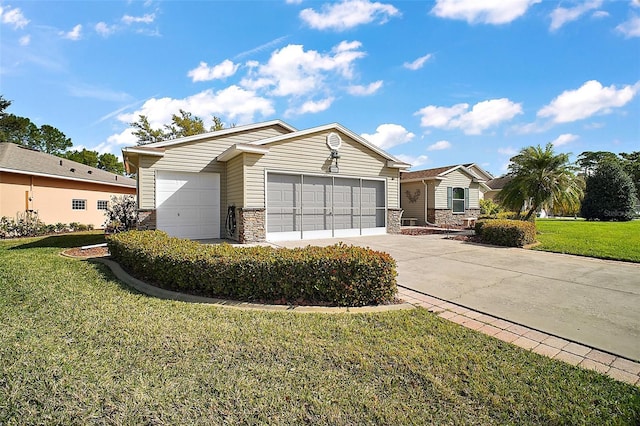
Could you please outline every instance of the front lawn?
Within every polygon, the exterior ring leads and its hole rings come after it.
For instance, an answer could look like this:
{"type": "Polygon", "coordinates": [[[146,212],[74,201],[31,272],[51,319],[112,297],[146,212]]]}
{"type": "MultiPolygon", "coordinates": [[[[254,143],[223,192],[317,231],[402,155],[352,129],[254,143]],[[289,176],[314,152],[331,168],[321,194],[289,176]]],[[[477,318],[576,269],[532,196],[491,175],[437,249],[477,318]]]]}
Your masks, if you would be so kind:
{"type": "Polygon", "coordinates": [[[562,219],[537,219],[536,224],[538,231],[537,239],[542,243],[534,249],[539,250],[587,256],[608,259],[621,260],[635,262],[640,262],[640,220],[625,222],[590,222],[582,220],[562,219]]]}
{"type": "Polygon", "coordinates": [[[0,242],[0,425],[33,424],[419,424],[637,424],[640,420],[640,389],[588,370],[583,370],[510,345],[442,319],[423,309],[370,314],[304,314],[288,312],[247,311],[155,299],[136,293],[117,281],[104,265],[59,256],[61,248],[99,240],[100,236],[62,236],[0,242]]]}

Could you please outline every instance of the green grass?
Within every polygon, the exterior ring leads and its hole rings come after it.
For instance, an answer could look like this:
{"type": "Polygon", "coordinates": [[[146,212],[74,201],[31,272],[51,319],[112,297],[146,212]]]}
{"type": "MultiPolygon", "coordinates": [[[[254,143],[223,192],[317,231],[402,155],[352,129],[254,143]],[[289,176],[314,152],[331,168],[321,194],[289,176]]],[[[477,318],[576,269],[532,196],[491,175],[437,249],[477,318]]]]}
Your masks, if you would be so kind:
{"type": "Polygon", "coordinates": [[[0,424],[301,424],[637,424],[640,419],[640,389],[592,372],[554,361],[438,318],[424,309],[370,314],[304,314],[288,312],[246,311],[154,299],[132,291],[115,279],[104,265],[58,256],[62,248],[100,240],[100,235],[55,237],[0,242],[0,424]]]}
{"type": "Polygon", "coordinates": [[[583,220],[561,219],[537,219],[536,224],[538,231],[537,240],[542,244],[533,248],[538,250],[579,255],[607,259],[640,262],[640,220],[625,222],[588,222],[583,220]]]}

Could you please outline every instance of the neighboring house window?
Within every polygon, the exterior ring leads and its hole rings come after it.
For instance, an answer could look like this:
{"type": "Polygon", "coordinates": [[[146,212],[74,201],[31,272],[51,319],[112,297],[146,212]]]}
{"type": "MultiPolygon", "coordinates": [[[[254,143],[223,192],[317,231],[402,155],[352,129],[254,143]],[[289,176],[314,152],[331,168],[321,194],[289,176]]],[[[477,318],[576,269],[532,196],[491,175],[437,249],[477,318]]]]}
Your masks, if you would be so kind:
{"type": "Polygon", "coordinates": [[[86,200],[74,199],[72,201],[72,210],[86,210],[86,200]]]}
{"type": "Polygon", "coordinates": [[[447,203],[448,209],[451,209],[453,213],[457,213],[464,214],[466,209],[468,209],[469,199],[469,188],[455,187],[447,187],[447,203]]]}
{"type": "Polygon", "coordinates": [[[108,201],[106,200],[98,200],[97,203],[97,209],[100,210],[107,210],[108,206],[108,201]]]}

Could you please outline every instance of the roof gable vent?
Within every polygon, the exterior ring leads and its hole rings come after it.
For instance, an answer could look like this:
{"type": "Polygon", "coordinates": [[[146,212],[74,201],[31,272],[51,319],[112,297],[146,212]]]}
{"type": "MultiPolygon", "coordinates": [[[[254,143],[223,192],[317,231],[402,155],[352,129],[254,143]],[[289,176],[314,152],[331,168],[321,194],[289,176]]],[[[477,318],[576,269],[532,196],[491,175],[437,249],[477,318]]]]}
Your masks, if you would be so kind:
{"type": "Polygon", "coordinates": [[[333,151],[334,150],[336,151],[340,149],[342,142],[342,140],[339,134],[334,132],[332,132],[327,135],[326,139],[326,143],[329,148],[333,151]]]}

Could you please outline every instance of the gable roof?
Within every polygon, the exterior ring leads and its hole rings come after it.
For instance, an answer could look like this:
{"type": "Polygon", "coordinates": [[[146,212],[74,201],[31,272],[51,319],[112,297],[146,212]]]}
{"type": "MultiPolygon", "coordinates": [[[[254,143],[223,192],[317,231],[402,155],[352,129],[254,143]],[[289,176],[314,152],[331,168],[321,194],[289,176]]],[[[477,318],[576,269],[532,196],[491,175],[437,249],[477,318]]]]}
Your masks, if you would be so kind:
{"type": "Polygon", "coordinates": [[[500,177],[492,179],[486,182],[487,186],[492,190],[499,190],[503,189],[505,185],[513,179],[511,176],[505,175],[500,177]]]}
{"type": "MultiPolygon", "coordinates": [[[[298,130],[290,125],[280,120],[273,120],[269,121],[240,126],[227,128],[215,131],[175,139],[165,140],[142,145],[145,149],[150,148],[162,148],[174,145],[193,142],[214,137],[225,136],[246,131],[270,127],[276,125],[277,125],[285,129],[289,132],[294,132],[298,130]]],[[[141,148],[141,146],[136,146],[138,147],[125,148],[129,153],[134,148],[141,148]]]]}
{"type": "Polygon", "coordinates": [[[466,164],[461,164],[441,167],[409,172],[401,172],[401,182],[408,182],[426,180],[442,180],[448,174],[456,170],[461,170],[468,175],[471,176],[474,181],[483,183],[485,180],[480,177],[475,173],[467,168],[476,164],[473,163],[466,164]]]}
{"type": "Polygon", "coordinates": [[[494,177],[493,175],[482,168],[477,164],[475,163],[469,163],[464,165],[466,169],[478,177],[478,179],[482,180],[483,181],[487,181],[493,179],[494,177]]]}
{"type": "Polygon", "coordinates": [[[136,188],[136,180],[118,175],[73,161],[27,148],[12,143],[4,142],[0,144],[0,171],[21,174],[56,178],[67,180],[90,182],[122,187],[136,188]]]}
{"type": "Polygon", "coordinates": [[[331,130],[339,131],[359,143],[378,154],[387,160],[387,167],[394,168],[406,168],[410,167],[410,164],[404,162],[395,157],[371,143],[359,135],[355,133],[338,123],[332,123],[298,131],[265,139],[252,142],[249,144],[256,145],[265,145],[286,140],[321,132],[331,130]]]}

